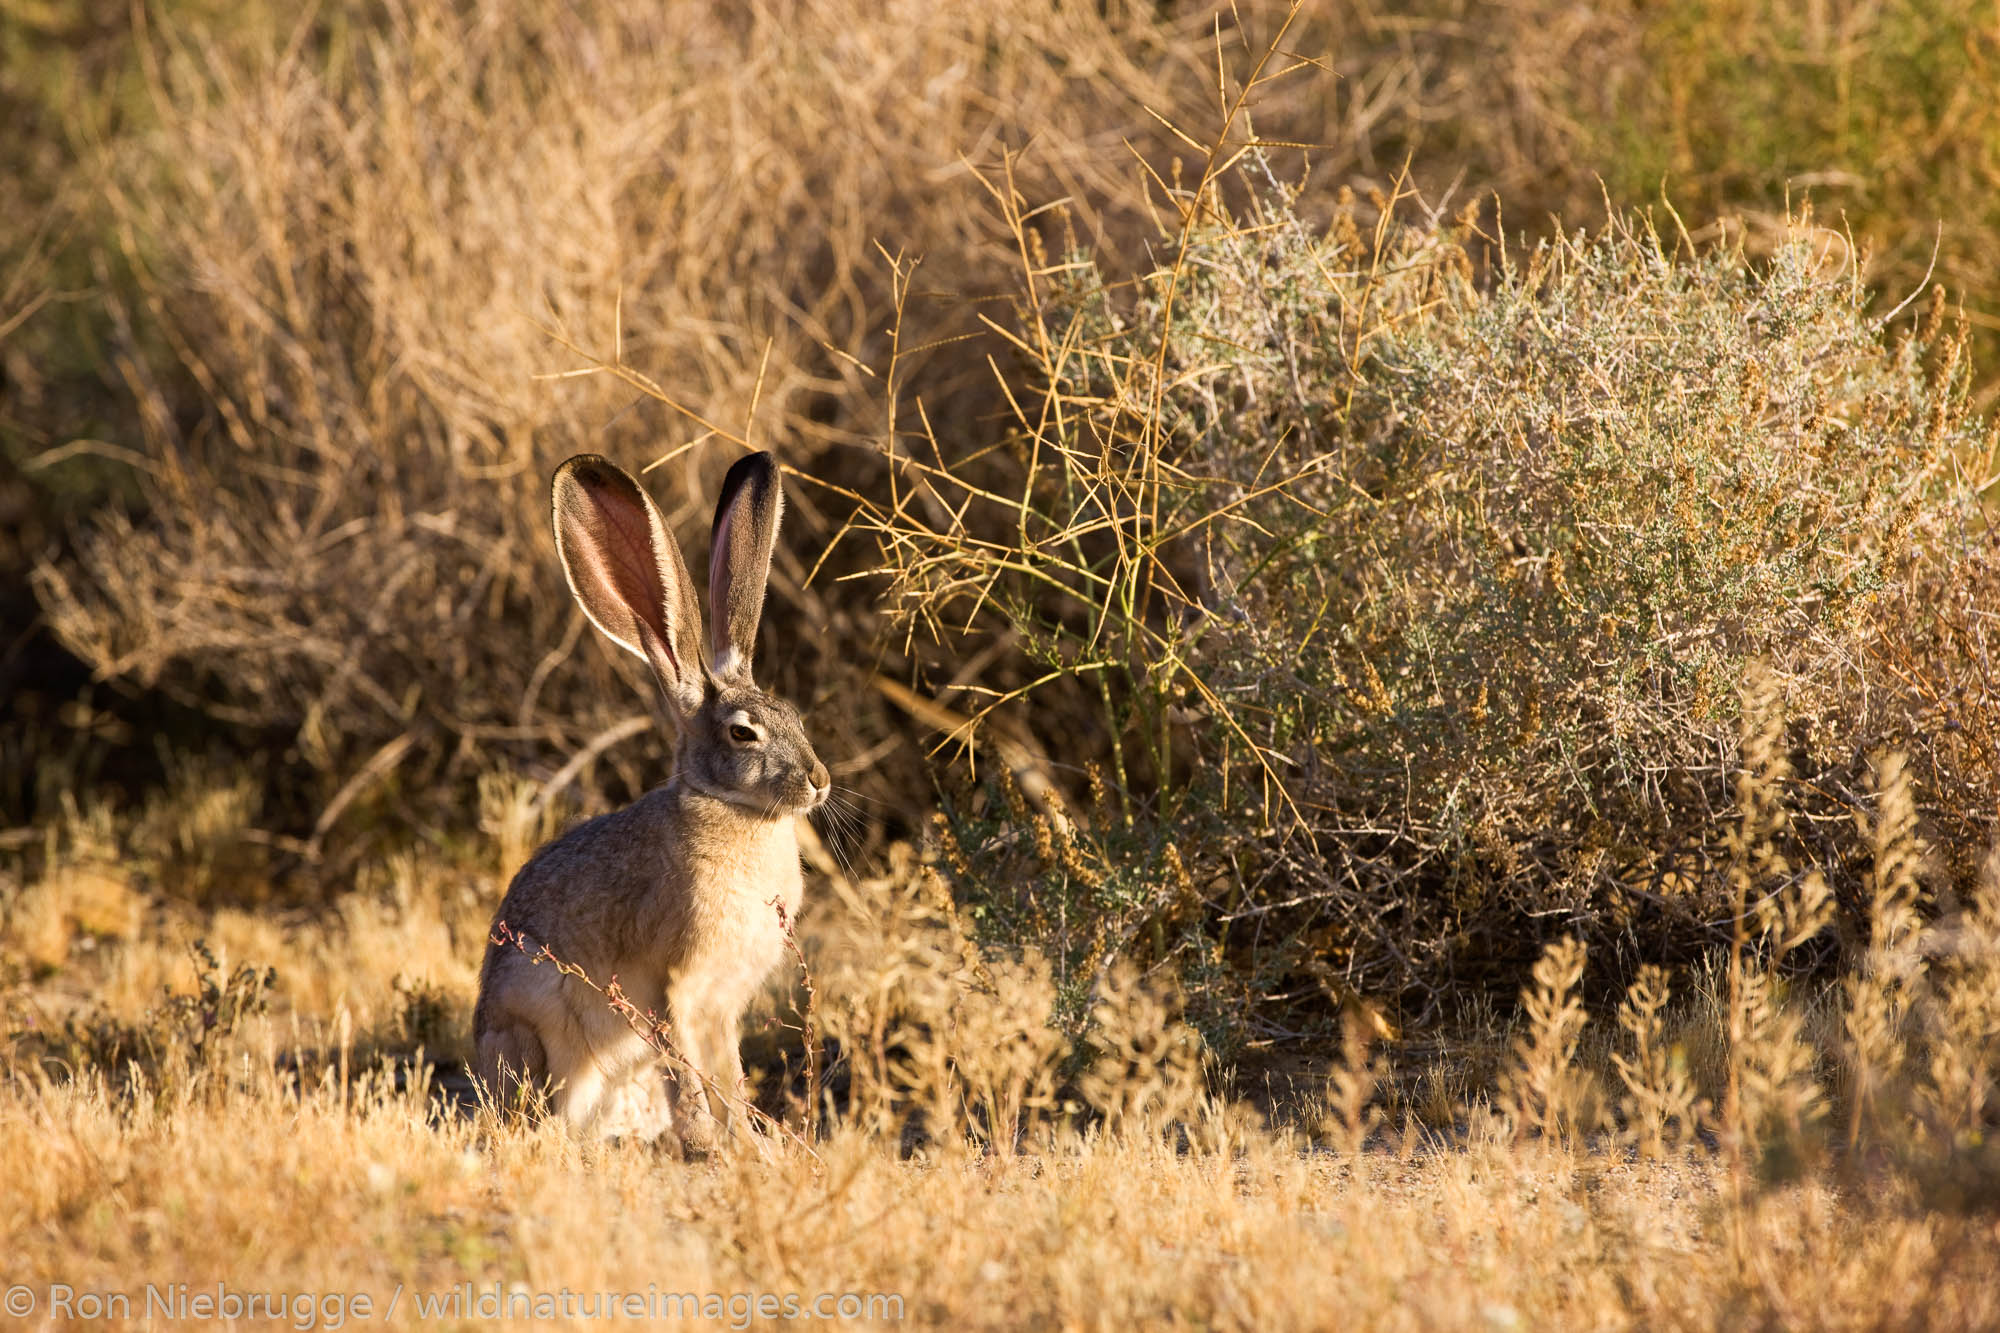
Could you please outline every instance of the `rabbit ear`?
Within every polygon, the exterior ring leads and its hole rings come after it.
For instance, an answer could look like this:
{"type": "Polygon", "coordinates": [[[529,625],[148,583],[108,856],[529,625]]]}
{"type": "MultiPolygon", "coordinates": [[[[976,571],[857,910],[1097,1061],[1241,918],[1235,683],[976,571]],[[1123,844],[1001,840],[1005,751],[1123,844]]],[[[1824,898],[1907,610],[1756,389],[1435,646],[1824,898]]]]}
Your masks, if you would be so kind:
{"type": "Polygon", "coordinates": [[[648,661],[672,705],[684,716],[699,708],[704,690],[700,649],[700,617],[690,579],[680,553],[651,498],[629,474],[599,455],[578,455],[562,463],[552,480],[552,506],[557,548],[572,593],[593,624],[613,642],[648,661]]]}
{"type": "Polygon", "coordinates": [[[748,681],[769,569],[783,507],[783,494],[778,466],[771,452],[758,452],[739,459],[725,477],[714,518],[709,581],[709,603],[713,670],[718,679],[748,681]]]}

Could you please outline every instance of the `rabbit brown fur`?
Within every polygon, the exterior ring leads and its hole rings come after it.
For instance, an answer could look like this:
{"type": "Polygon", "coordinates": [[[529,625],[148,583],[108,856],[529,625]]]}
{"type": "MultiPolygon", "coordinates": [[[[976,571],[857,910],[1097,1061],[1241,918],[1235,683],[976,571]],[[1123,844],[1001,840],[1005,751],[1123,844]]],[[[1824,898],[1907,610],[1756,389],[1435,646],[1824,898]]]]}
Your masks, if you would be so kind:
{"type": "Polygon", "coordinates": [[[532,1086],[548,1090],[551,1108],[579,1130],[600,1129],[599,1116],[659,1067],[657,1052],[596,991],[535,958],[543,948],[602,987],[614,977],[636,1009],[660,1015],[675,1055],[689,1067],[668,1072],[670,1130],[682,1143],[700,1143],[728,1118],[730,1097],[740,1092],[739,1022],[744,1009],[785,952],[782,921],[794,918],[803,892],[794,818],[825,800],[830,784],[793,707],[755,687],[749,669],[783,499],[777,469],[769,453],[740,459],[726,478],[715,516],[710,572],[712,654],[705,652],[692,584],[656,508],[633,478],[597,455],[573,457],[557,471],[552,488],[558,549],[575,598],[603,634],[650,663],[679,727],[672,779],[621,810],[587,821],[537,851],[516,875],[498,910],[483,963],[474,1026],[480,1076],[489,1094],[506,1107],[532,1086]]]}

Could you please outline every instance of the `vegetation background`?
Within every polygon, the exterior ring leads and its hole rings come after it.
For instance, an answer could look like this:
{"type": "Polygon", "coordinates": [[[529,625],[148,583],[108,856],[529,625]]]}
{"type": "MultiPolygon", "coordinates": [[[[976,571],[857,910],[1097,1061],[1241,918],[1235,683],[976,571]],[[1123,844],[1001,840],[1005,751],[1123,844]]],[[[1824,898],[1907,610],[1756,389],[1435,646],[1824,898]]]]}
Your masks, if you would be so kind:
{"type": "Polygon", "coordinates": [[[1000,1322],[1001,1295],[1052,1325],[1430,1323],[1990,1325],[1993,1053],[2000,1034],[1990,531],[2000,228],[2000,22],[1989,5],[1914,0],[1140,4],[186,4],[0,4],[0,699],[0,966],[8,1039],[0,1157],[24,1184],[0,1227],[35,1282],[137,1271],[313,1285],[487,1279],[614,1288],[900,1290],[926,1323],[1000,1322]],[[760,1149],[685,1168],[454,1110],[476,959],[505,878],[542,837],[663,779],[671,750],[640,673],[589,633],[555,573],[544,486],[563,456],[602,451],[644,474],[695,559],[713,484],[745,446],[779,451],[792,499],[758,661],[806,713],[843,798],[816,838],[800,975],[765,998],[753,1100],[773,1119],[760,1149]],[[207,1216],[277,1172],[322,1181],[340,1219],[247,1268],[231,1236],[297,1232],[254,1211],[207,1216]],[[132,1228],[163,1191],[180,1211],[132,1228]]]}

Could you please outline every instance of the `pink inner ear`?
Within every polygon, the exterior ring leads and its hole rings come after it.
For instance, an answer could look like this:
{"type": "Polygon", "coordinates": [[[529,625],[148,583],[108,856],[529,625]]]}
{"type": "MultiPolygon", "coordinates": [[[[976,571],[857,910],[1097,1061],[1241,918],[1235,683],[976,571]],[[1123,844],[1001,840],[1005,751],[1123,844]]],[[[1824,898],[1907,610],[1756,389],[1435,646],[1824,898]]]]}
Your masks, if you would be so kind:
{"type": "Polygon", "coordinates": [[[590,502],[577,517],[586,537],[579,555],[590,576],[633,618],[635,629],[641,624],[653,632],[678,671],[679,665],[665,621],[665,590],[659,575],[652,527],[648,514],[612,489],[594,481],[582,481],[582,489],[590,502]]]}

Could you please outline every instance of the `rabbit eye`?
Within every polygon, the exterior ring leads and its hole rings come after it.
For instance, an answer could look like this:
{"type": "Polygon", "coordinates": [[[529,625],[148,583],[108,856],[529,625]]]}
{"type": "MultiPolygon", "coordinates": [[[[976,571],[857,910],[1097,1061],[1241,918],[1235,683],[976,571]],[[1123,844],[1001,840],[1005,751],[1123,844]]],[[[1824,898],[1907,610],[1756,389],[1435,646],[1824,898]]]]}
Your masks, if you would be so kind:
{"type": "Polygon", "coordinates": [[[731,725],[730,732],[732,739],[739,743],[747,744],[755,742],[758,738],[758,734],[753,728],[740,724],[731,725]]]}

